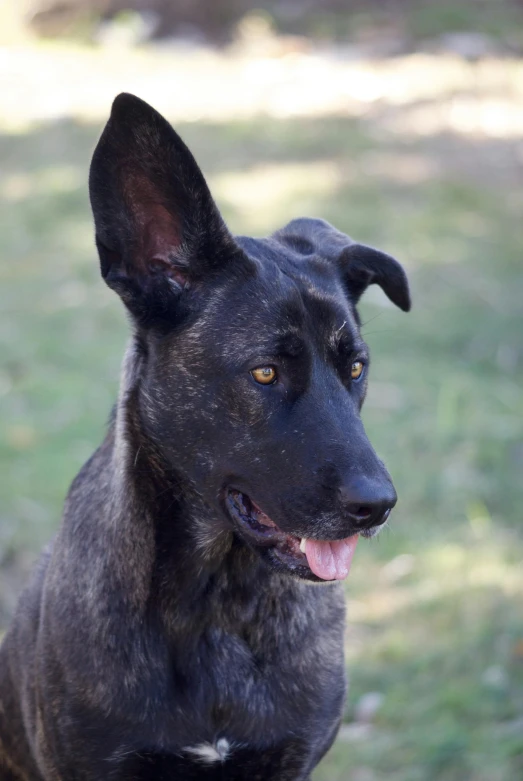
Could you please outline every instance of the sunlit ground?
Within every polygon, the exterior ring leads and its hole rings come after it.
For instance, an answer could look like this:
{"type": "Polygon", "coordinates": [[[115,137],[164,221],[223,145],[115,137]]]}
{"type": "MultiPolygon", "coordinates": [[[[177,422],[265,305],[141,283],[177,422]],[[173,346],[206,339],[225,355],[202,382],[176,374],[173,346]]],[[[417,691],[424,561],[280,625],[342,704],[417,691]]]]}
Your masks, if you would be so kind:
{"type": "Polygon", "coordinates": [[[24,47],[0,50],[0,200],[0,337],[3,343],[0,382],[2,421],[0,452],[0,623],[5,626],[32,558],[56,527],[68,483],[99,441],[116,391],[119,364],[127,329],[121,305],[98,277],[86,188],[89,158],[115,93],[133,91],[166,113],[194,151],[233,231],[262,234],[303,213],[324,217],[352,235],[396,254],[406,264],[412,281],[414,309],[408,316],[391,307],[377,290],[370,291],[362,307],[365,334],[373,350],[372,382],[364,417],[371,438],[393,475],[401,499],[389,528],[377,540],[360,543],[348,584],[347,655],[351,684],[345,723],[336,745],[315,777],[319,781],[514,781],[523,776],[523,549],[521,515],[523,501],[523,264],[521,253],[523,198],[523,69],[519,61],[491,60],[476,65],[425,55],[373,62],[351,61],[335,52],[289,50],[275,40],[250,58],[242,49],[222,54],[204,50],[109,51],[65,46],[24,47]]]}
{"type": "Polygon", "coordinates": [[[117,91],[128,91],[147,95],[148,100],[179,121],[206,120],[230,122],[232,118],[251,119],[261,113],[277,118],[304,117],[341,113],[358,116],[370,114],[377,108],[390,110],[382,123],[385,131],[425,135],[448,130],[464,135],[520,138],[523,121],[523,61],[515,59],[486,59],[473,65],[453,55],[414,54],[389,60],[356,60],[341,49],[302,51],[298,45],[278,45],[279,39],[271,37],[255,46],[239,45],[222,52],[200,48],[176,46],[141,49],[88,48],[70,44],[24,45],[0,50],[0,72],[3,83],[0,93],[0,114],[3,126],[23,128],[35,120],[54,120],[70,116],[90,120],[101,120],[117,91]]]}

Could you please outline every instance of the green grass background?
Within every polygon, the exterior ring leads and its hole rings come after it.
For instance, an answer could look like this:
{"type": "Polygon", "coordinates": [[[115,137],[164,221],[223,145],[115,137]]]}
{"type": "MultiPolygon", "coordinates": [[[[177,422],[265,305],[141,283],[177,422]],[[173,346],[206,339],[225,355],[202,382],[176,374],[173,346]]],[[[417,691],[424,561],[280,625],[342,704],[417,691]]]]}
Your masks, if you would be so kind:
{"type": "MultiPolygon", "coordinates": [[[[322,216],[357,238],[396,254],[410,272],[414,306],[409,316],[389,306],[379,291],[371,290],[362,304],[363,330],[373,352],[371,390],[363,415],[369,435],[393,475],[400,499],[389,529],[376,540],[360,543],[348,583],[347,657],[351,683],[344,730],[314,778],[320,781],[516,781],[523,776],[523,543],[521,535],[523,492],[523,268],[521,253],[523,196],[509,141],[444,135],[409,139],[382,129],[379,118],[362,122],[341,117],[176,125],[202,165],[227,220],[235,231],[262,234],[299,215],[322,216]],[[361,697],[378,692],[381,705],[368,724],[361,716],[361,697]]],[[[0,135],[1,184],[0,239],[1,436],[0,441],[0,624],[5,628],[32,558],[57,527],[67,485],[100,440],[117,390],[119,365],[128,329],[123,308],[98,275],[86,186],[89,157],[102,126],[65,120],[0,135]]]]}

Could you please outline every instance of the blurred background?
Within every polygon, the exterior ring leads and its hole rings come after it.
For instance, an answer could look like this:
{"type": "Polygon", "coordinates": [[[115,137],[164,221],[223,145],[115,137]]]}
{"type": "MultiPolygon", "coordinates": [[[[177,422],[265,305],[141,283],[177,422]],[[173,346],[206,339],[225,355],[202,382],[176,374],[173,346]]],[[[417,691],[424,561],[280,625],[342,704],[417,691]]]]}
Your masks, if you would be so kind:
{"type": "Polygon", "coordinates": [[[315,781],[510,781],[523,778],[523,317],[523,2],[515,0],[272,0],[261,6],[252,0],[5,0],[0,3],[0,407],[0,634],[5,628],[34,557],[57,528],[68,483],[99,442],[115,395],[127,327],[122,305],[99,278],[87,192],[88,161],[116,93],[133,91],[166,115],[191,147],[232,230],[262,236],[298,215],[321,216],[353,236],[396,255],[409,271],[415,308],[408,316],[395,309],[373,288],[362,303],[363,331],[373,351],[371,386],[363,417],[370,437],[394,477],[400,500],[389,531],[359,546],[348,584],[347,661],[352,686],[339,739],[315,775],[315,781]]]}

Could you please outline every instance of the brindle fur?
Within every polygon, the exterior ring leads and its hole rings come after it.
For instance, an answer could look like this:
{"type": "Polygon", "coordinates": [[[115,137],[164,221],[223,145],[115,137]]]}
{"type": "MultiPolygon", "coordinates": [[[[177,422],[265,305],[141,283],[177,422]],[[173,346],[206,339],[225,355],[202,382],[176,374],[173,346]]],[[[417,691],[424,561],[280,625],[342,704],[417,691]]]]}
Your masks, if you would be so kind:
{"type": "Polygon", "coordinates": [[[367,285],[376,281],[400,308],[409,309],[408,285],[401,267],[389,256],[359,245],[321,220],[298,219],[268,239],[232,238],[225,227],[198,168],[184,144],[160,115],[136,97],[119,95],[92,161],[90,187],[102,273],[107,283],[119,293],[131,314],[134,330],[125,356],[119,397],[105,440],[71,484],[59,532],[40,560],[0,651],[0,776],[3,781],[146,781],[150,779],[254,781],[306,781],[336,735],[344,702],[344,597],[339,585],[316,588],[250,547],[234,532],[222,498],[227,484],[247,489],[282,529],[303,536],[339,540],[354,531],[345,511],[343,487],[355,475],[391,486],[386,471],[367,441],[359,416],[365,387],[353,388],[346,374],[351,355],[362,346],[355,303],[367,285]],[[247,370],[273,357],[282,364],[282,389],[257,387],[247,370]],[[185,749],[222,738],[231,746],[227,760],[206,765],[185,749]]]}

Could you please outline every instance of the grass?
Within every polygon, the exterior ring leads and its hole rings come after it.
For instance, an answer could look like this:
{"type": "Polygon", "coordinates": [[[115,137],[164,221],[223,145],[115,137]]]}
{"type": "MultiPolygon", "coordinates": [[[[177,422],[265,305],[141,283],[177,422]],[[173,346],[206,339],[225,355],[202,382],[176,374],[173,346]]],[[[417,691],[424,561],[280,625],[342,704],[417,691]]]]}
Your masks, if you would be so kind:
{"type": "MultiPolygon", "coordinates": [[[[204,168],[224,214],[235,231],[264,233],[300,214],[320,215],[355,236],[395,253],[408,266],[415,307],[408,317],[388,305],[379,291],[372,289],[362,305],[364,331],[373,351],[372,383],[364,419],[371,438],[393,475],[401,499],[390,528],[378,540],[360,545],[348,585],[347,657],[351,686],[344,727],[336,744],[315,775],[315,781],[511,781],[523,775],[523,543],[521,537],[523,434],[523,267],[521,263],[521,190],[513,178],[500,175],[487,137],[474,144],[462,137],[407,138],[383,131],[378,124],[335,116],[327,118],[177,125],[204,168]],[[365,721],[361,709],[368,693],[376,693],[377,711],[365,721]]],[[[30,560],[57,527],[62,501],[70,480],[100,439],[117,388],[118,368],[127,330],[123,308],[98,277],[86,188],[88,161],[100,127],[66,120],[0,136],[2,178],[0,297],[2,439],[0,443],[0,622],[5,626],[30,560]]]]}

